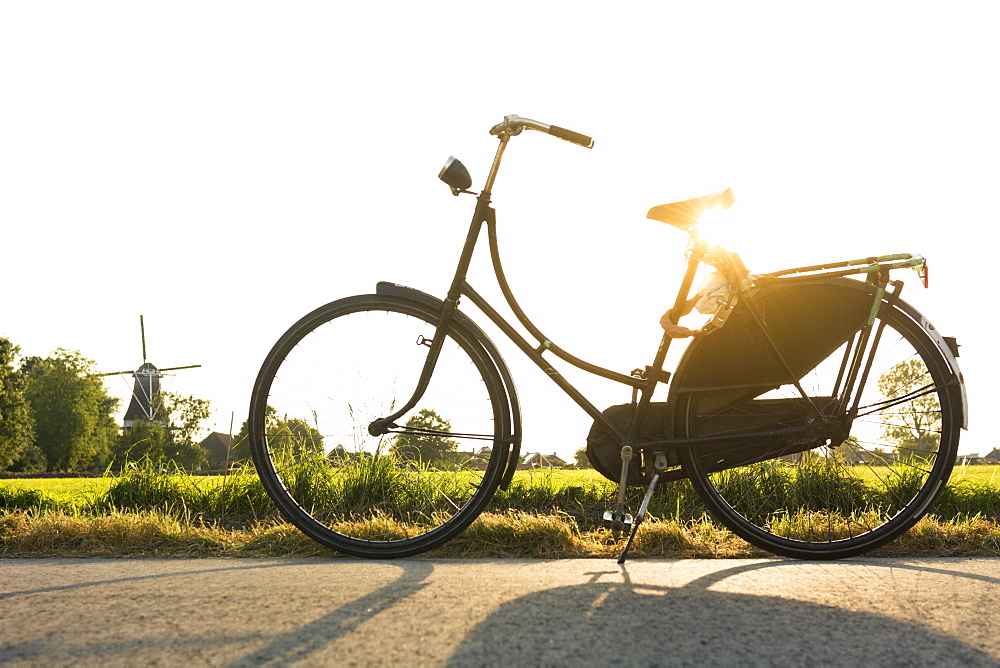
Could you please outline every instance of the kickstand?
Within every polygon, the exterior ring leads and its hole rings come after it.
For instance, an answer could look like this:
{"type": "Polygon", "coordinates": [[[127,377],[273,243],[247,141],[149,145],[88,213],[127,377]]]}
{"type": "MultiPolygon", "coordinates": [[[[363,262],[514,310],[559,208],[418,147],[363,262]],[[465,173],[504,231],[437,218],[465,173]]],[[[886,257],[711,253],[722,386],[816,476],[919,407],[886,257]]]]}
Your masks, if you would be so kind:
{"type": "Polygon", "coordinates": [[[658,470],[653,476],[637,514],[633,521],[630,533],[626,544],[617,561],[619,565],[624,564],[627,558],[628,552],[631,547],[639,527],[645,515],[654,490],[658,482],[661,473],[658,470]]]}

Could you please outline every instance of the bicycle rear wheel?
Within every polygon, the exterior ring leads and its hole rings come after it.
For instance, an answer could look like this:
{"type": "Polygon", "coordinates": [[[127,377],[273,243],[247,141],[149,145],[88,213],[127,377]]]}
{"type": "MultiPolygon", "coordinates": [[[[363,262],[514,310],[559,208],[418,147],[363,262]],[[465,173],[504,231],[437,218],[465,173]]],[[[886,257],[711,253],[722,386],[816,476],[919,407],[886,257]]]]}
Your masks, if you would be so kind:
{"type": "Polygon", "coordinates": [[[476,518],[494,494],[504,471],[509,447],[510,416],[504,386],[492,360],[474,335],[456,322],[446,337],[429,386],[416,407],[396,421],[398,428],[377,437],[368,432],[373,420],[391,415],[408,400],[416,387],[441,312],[419,303],[395,297],[368,295],[343,299],[320,308],[300,320],[279,339],[262,366],[252,394],[249,430],[253,460],[265,487],[285,517],[313,539],[336,550],[361,557],[402,557],[422,552],[450,540],[476,518]]]}
{"type": "MultiPolygon", "coordinates": [[[[805,431],[797,437],[751,438],[739,446],[708,451],[693,448],[680,452],[684,470],[711,513],[743,539],[770,552],[795,558],[832,559],[858,555],[887,543],[913,526],[927,511],[946,483],[956,459],[962,415],[962,401],[956,371],[917,321],[900,308],[883,309],[872,330],[881,332],[872,355],[872,365],[848,439],[810,438],[808,424],[840,410],[834,398],[843,392],[843,367],[858,333],[853,330],[836,349],[833,343],[842,337],[835,332],[821,344],[822,357],[798,381],[807,398],[790,382],[748,398],[735,389],[676,394],[678,432],[688,437],[746,432],[800,425],[805,431]]],[[[870,304],[869,290],[834,286],[814,288],[785,303],[809,304],[823,312],[835,307],[836,322],[856,321],[870,304]],[[821,295],[838,303],[824,305],[821,295]]],[[[772,304],[771,313],[741,321],[730,335],[738,334],[742,322],[747,340],[760,339],[760,331],[780,322],[772,304]]],[[[764,289],[753,299],[761,313],[778,293],[764,289]]],[[[826,328],[826,324],[799,321],[799,327],[826,328]]],[[[782,334],[771,331],[770,341],[781,346],[782,334]]],[[[788,341],[813,333],[794,330],[788,341]]]]}

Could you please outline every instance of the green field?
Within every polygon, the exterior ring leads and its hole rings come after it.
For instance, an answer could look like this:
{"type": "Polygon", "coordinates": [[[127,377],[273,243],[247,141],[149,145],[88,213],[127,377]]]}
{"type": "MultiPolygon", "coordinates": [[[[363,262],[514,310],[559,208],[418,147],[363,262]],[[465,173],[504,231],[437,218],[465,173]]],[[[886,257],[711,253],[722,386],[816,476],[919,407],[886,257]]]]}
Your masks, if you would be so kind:
{"type": "Polygon", "coordinates": [[[60,502],[69,503],[80,500],[85,501],[106,492],[113,479],[106,477],[101,478],[37,478],[0,480],[0,489],[25,489],[36,490],[43,493],[60,502]]]}
{"type": "MultiPolygon", "coordinates": [[[[111,476],[91,478],[34,478],[0,479],[0,488],[17,489],[33,489],[65,499],[70,499],[79,495],[87,495],[106,491],[115,479],[111,476]]],[[[559,485],[590,484],[611,483],[594,469],[566,470],[546,470],[518,471],[515,476],[517,480],[525,481],[553,480],[559,485]]],[[[204,488],[221,485],[226,477],[219,476],[182,476],[192,484],[204,488]]]]}
{"type": "MultiPolygon", "coordinates": [[[[71,502],[76,499],[85,500],[107,491],[113,481],[113,477],[94,478],[28,478],[0,480],[0,488],[15,489],[33,489],[47,494],[60,501],[71,502]]],[[[543,485],[558,489],[568,486],[600,486],[613,484],[593,469],[538,470],[517,472],[515,480],[530,486],[543,485]]],[[[954,483],[974,482],[1000,487],[1000,465],[968,465],[955,468],[950,480],[954,483]]],[[[184,476],[191,485],[204,489],[220,485],[226,479],[222,476],[184,476]]]]}
{"type": "Polygon", "coordinates": [[[975,481],[1000,487],[1000,465],[970,465],[966,466],[956,466],[950,480],[959,482],[966,481],[975,481]]]}

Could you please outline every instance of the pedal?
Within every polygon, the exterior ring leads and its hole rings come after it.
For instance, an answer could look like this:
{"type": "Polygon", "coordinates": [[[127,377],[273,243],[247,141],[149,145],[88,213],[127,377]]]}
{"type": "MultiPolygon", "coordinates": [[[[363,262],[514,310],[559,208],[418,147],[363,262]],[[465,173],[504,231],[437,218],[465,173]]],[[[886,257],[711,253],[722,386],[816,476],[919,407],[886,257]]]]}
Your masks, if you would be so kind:
{"type": "Polygon", "coordinates": [[[633,516],[627,513],[621,514],[611,511],[605,511],[603,519],[603,523],[604,527],[610,529],[617,537],[617,534],[630,531],[633,524],[633,516]]]}

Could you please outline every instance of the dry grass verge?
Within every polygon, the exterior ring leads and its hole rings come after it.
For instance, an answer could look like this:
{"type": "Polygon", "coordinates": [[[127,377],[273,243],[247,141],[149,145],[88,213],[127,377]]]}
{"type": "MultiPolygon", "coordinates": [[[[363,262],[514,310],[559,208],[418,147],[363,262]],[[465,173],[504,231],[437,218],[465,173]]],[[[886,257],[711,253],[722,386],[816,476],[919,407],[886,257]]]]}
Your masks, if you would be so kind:
{"type": "MultiPolygon", "coordinates": [[[[0,557],[282,557],[337,556],[285,522],[263,521],[238,530],[204,525],[155,512],[113,512],[101,517],[82,517],[51,510],[32,512],[13,511],[0,515],[0,557]]],[[[453,541],[424,555],[441,558],[613,558],[624,544],[603,530],[581,532],[572,518],[562,515],[542,515],[513,511],[505,513],[485,513],[453,541]]],[[[639,532],[631,553],[633,558],[737,558],[770,556],[707,519],[692,522],[648,521],[639,532]]],[[[912,530],[889,545],[870,554],[883,557],[1000,556],[1000,525],[980,518],[946,522],[927,516],[912,530]]]]}

